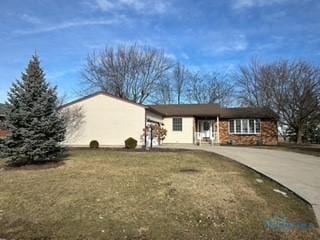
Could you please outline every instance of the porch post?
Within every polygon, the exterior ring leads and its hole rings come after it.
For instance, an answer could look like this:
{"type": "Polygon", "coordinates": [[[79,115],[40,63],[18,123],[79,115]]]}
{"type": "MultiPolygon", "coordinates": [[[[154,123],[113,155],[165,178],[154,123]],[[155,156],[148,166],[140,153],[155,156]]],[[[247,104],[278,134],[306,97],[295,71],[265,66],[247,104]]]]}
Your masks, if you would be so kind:
{"type": "Polygon", "coordinates": [[[197,140],[199,143],[200,146],[202,142],[202,136],[200,132],[201,130],[200,121],[201,120],[197,119],[197,128],[198,126],[196,136],[197,136],[197,140]]]}
{"type": "Polygon", "coordinates": [[[197,132],[201,131],[199,130],[200,128],[200,123],[198,119],[197,124],[197,132]]]}
{"type": "Polygon", "coordinates": [[[217,116],[217,128],[216,135],[217,133],[216,140],[217,138],[217,143],[220,144],[220,140],[219,127],[219,116],[217,116]]]}
{"type": "Polygon", "coordinates": [[[200,145],[200,139],[198,139],[199,134],[198,136],[200,129],[199,131],[200,127],[200,123],[198,119],[197,122],[196,138],[198,143],[198,140],[200,145]]]}
{"type": "Polygon", "coordinates": [[[209,127],[210,125],[209,130],[210,143],[212,146],[213,142],[213,136],[212,132],[213,128],[213,122],[211,119],[209,122],[209,127]]]}
{"type": "Polygon", "coordinates": [[[197,126],[196,125],[196,120],[194,116],[193,121],[193,144],[196,144],[196,130],[197,126]]]}

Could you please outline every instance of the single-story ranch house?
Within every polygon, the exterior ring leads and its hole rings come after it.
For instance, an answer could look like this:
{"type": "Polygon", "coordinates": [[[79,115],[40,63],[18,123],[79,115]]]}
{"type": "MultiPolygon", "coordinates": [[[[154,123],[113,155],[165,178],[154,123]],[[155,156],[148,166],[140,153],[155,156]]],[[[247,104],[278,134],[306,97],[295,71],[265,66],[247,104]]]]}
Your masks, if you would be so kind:
{"type": "MultiPolygon", "coordinates": [[[[150,143],[149,136],[145,137],[143,129],[148,125],[159,125],[167,130],[167,135],[162,143],[179,143],[200,144],[206,142],[213,144],[228,144],[251,145],[263,144],[268,145],[274,145],[278,144],[277,116],[274,112],[267,108],[222,108],[217,104],[144,105],[131,102],[102,92],[98,92],[69,103],[63,106],[61,110],[74,111],[81,111],[83,119],[76,129],[68,129],[67,138],[65,144],[69,146],[80,147],[87,147],[92,140],[98,141],[101,146],[123,146],[126,139],[132,137],[138,141],[138,145],[142,146],[150,143]]],[[[154,139],[153,145],[159,144],[158,139],[154,139]]]]}

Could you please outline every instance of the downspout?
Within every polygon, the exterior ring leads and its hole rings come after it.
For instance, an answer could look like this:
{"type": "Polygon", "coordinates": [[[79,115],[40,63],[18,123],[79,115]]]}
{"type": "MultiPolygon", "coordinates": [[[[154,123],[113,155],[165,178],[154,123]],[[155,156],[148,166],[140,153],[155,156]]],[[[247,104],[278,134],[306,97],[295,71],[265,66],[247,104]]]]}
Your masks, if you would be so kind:
{"type": "Polygon", "coordinates": [[[146,149],[147,147],[147,141],[146,137],[147,137],[146,131],[147,123],[147,109],[145,109],[145,117],[144,132],[144,145],[146,149]]]}
{"type": "Polygon", "coordinates": [[[150,146],[151,150],[153,147],[153,126],[152,125],[150,126],[151,132],[151,136],[150,139],[151,137],[150,146]]]}

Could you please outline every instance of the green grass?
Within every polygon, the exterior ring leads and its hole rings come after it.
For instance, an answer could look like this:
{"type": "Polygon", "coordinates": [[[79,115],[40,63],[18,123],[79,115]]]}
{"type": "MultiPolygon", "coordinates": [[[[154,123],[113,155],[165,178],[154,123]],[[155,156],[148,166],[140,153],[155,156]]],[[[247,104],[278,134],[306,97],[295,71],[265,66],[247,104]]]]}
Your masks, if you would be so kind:
{"type": "Polygon", "coordinates": [[[311,207],[290,192],[288,199],[273,191],[274,188],[283,189],[279,185],[267,179],[262,183],[257,183],[255,178],[264,178],[232,161],[210,153],[186,151],[133,152],[102,150],[74,150],[63,163],[23,167],[16,169],[4,168],[0,169],[0,239],[320,239],[318,229],[304,231],[300,230],[286,231],[270,231],[265,226],[265,221],[274,216],[287,217],[290,223],[305,223],[316,224],[311,207]]]}

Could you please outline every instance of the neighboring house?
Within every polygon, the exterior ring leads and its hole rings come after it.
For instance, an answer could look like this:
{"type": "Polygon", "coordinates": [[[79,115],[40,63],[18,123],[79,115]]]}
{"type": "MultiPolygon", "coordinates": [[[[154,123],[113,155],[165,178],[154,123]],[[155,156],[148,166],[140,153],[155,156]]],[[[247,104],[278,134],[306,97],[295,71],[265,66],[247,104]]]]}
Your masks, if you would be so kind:
{"type": "Polygon", "coordinates": [[[277,115],[267,108],[222,108],[217,104],[192,104],[170,105],[144,105],[138,104],[104,93],[99,92],[69,103],[63,106],[61,110],[76,111],[81,111],[83,115],[81,123],[76,129],[72,127],[68,129],[65,144],[69,146],[88,146],[92,140],[97,140],[101,146],[123,146],[125,140],[129,137],[135,138],[140,146],[145,145],[150,139],[145,138],[143,130],[146,125],[158,124],[164,127],[167,131],[167,135],[163,143],[189,143],[200,144],[206,142],[214,144],[226,144],[255,145],[259,144],[274,145],[278,144],[277,115]]]}
{"type": "Polygon", "coordinates": [[[5,127],[5,104],[1,104],[0,102],[0,139],[1,139],[5,138],[8,134],[8,132],[5,127]]]}

